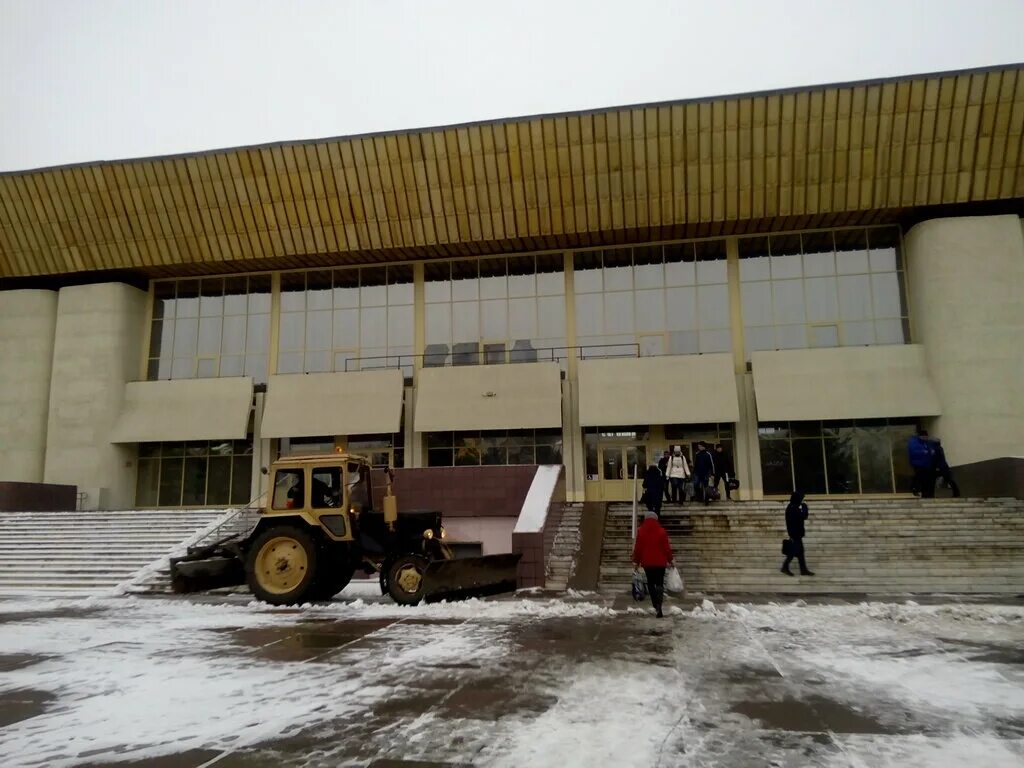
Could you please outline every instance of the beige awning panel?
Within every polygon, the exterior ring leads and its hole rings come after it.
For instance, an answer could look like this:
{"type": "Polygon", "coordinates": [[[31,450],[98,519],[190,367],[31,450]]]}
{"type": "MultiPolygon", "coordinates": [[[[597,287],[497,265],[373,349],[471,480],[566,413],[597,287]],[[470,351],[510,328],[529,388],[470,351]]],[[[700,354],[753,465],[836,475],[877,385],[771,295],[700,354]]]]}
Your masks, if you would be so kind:
{"type": "Polygon", "coordinates": [[[420,370],[415,409],[415,428],[417,432],[561,427],[562,420],[560,367],[555,362],[493,365],[426,368],[420,370]]]}
{"type": "Polygon", "coordinates": [[[253,394],[253,381],[248,377],[226,378],[133,382],[126,385],[122,408],[112,431],[111,443],[167,442],[201,440],[246,439],[253,394]]]}
{"type": "Polygon", "coordinates": [[[361,434],[390,434],[400,431],[403,402],[403,375],[400,369],[355,372],[276,375],[270,377],[261,430],[263,438],[302,437],[361,434]]]}
{"type": "Polygon", "coordinates": [[[579,362],[579,410],[581,426],[608,426],[700,423],[710,422],[731,423],[739,420],[739,407],[733,356],[729,354],[696,355],[586,360],[579,362]]]}
{"type": "Polygon", "coordinates": [[[927,373],[923,346],[918,345],[879,346],[754,352],[752,356],[753,377],[758,419],[764,421],[834,420],[840,419],[931,416],[941,414],[940,401],[927,373]]]}

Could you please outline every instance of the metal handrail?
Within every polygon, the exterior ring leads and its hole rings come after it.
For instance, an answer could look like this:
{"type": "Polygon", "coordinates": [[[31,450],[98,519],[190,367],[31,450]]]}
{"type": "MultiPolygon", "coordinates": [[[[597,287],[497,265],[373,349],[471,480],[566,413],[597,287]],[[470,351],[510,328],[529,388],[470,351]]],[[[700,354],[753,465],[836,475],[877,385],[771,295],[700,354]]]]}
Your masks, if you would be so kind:
{"type": "MultiPolygon", "coordinates": [[[[640,345],[636,343],[624,343],[620,344],[611,344],[541,347],[522,350],[508,349],[503,350],[503,359],[494,361],[497,364],[515,364],[531,362],[558,362],[574,357],[581,360],[588,359],[587,354],[588,350],[612,349],[629,350],[614,354],[591,354],[589,359],[604,358],[640,357],[640,345]],[[527,356],[531,359],[516,359],[527,356]],[[563,350],[566,354],[555,354],[563,350]]],[[[488,351],[479,349],[468,352],[449,351],[414,354],[385,355],[347,358],[345,362],[345,371],[402,368],[414,365],[416,360],[444,358],[444,363],[422,367],[459,367],[465,365],[492,364],[480,362],[487,359],[488,351]],[[455,357],[469,359],[473,362],[455,362],[455,357]],[[385,361],[378,365],[365,365],[371,361],[385,361]],[[350,364],[360,363],[359,368],[350,368],[350,364]]]]}

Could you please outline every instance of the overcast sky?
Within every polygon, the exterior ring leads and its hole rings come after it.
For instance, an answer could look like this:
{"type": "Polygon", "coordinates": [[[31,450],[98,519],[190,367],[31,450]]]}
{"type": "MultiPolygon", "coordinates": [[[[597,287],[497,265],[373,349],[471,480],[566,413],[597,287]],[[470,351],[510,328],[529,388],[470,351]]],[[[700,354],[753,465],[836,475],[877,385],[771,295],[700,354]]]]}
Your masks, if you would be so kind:
{"type": "Polygon", "coordinates": [[[333,136],[514,116],[983,66],[1024,61],[1024,0],[715,0],[663,2],[652,0],[507,0],[498,3],[481,0],[292,0],[0,0],[0,171],[77,162],[164,154],[275,141],[333,136]]]}

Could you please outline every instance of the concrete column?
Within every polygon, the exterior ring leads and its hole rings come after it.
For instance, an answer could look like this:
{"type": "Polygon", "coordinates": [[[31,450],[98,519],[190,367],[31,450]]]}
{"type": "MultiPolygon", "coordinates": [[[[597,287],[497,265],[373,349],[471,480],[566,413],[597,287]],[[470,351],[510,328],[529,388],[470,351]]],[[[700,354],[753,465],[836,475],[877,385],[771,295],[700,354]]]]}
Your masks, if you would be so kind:
{"type": "Polygon", "coordinates": [[[126,382],[138,379],[146,320],[147,293],[117,282],[62,288],[58,296],[44,478],[45,482],[73,484],[89,495],[84,506],[105,509],[130,508],[134,505],[137,452],[135,446],[114,445],[109,442],[110,431],[120,411],[126,382]]]}
{"type": "Polygon", "coordinates": [[[929,425],[935,436],[942,438],[949,464],[958,465],[1010,456],[1024,456],[1024,294],[1024,233],[1019,216],[998,216],[933,219],[912,227],[905,239],[909,307],[915,341],[924,345],[928,369],[940,399],[943,414],[929,425]]]}
{"type": "Polygon", "coordinates": [[[753,378],[752,373],[737,374],[740,418],[736,425],[734,463],[738,478],[741,484],[739,495],[740,500],[763,500],[763,482],[760,461],[757,418],[753,378]]]}
{"type": "Polygon", "coordinates": [[[49,397],[58,296],[56,292],[44,290],[13,290],[0,292],[0,480],[18,482],[43,482],[44,473],[49,397]]]}
{"type": "Polygon", "coordinates": [[[262,468],[268,467],[273,460],[271,449],[271,440],[262,436],[262,422],[266,396],[264,393],[255,393],[254,398],[253,441],[252,472],[250,495],[250,499],[256,499],[267,492],[270,478],[262,473],[262,468]]]}

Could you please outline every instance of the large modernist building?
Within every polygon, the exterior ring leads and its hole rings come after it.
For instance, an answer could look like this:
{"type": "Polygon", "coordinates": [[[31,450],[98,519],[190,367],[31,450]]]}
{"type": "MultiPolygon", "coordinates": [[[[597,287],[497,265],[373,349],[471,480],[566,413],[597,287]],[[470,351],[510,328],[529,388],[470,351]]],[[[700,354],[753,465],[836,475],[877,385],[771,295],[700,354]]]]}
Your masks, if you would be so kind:
{"type": "Polygon", "coordinates": [[[389,133],[0,174],[0,480],[76,484],[88,505],[109,508],[239,504],[258,494],[262,466],[279,454],[346,447],[398,466],[563,463],[571,499],[629,499],[631,471],[669,446],[721,441],[732,454],[744,498],[783,495],[798,487],[814,494],[899,494],[910,490],[904,442],[919,423],[943,439],[948,459],[966,476],[1000,483],[1024,448],[1024,67],[1015,66],[389,133]]]}

